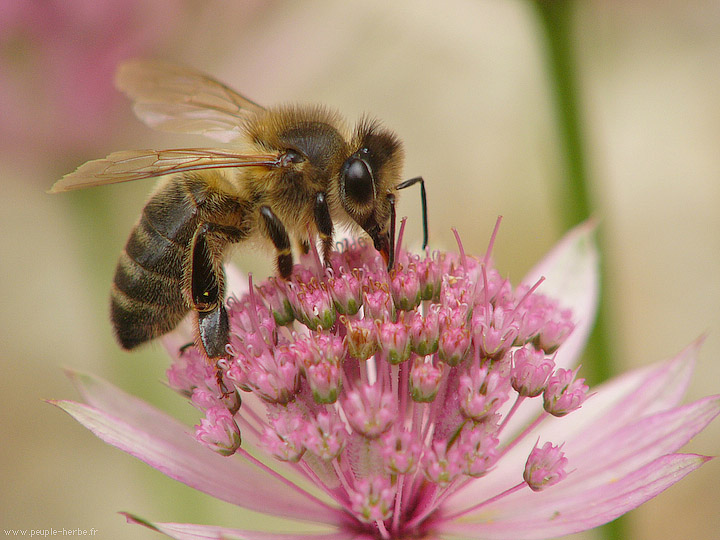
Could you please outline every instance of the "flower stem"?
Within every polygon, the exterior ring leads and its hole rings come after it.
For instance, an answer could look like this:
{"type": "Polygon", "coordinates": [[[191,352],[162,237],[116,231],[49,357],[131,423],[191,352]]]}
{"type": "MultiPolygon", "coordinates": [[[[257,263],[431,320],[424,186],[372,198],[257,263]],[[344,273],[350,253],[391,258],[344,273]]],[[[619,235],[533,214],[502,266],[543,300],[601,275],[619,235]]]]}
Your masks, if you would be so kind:
{"type": "Polygon", "coordinates": [[[532,3],[536,6],[541,26],[544,31],[547,68],[556,118],[565,170],[564,182],[561,188],[563,200],[559,208],[565,227],[569,228],[588,218],[591,210],[590,196],[588,188],[588,178],[580,116],[580,108],[573,54],[572,29],[573,0],[538,0],[532,3]]]}
{"type": "MultiPolygon", "coordinates": [[[[536,0],[531,3],[536,7],[537,19],[544,35],[546,66],[553,99],[554,110],[565,173],[559,189],[559,210],[563,223],[563,228],[568,229],[591,216],[592,208],[580,110],[573,42],[573,17],[576,0],[536,0]]],[[[586,379],[592,384],[608,379],[612,372],[610,347],[605,318],[605,302],[601,296],[598,308],[597,320],[586,350],[583,368],[586,379]]],[[[602,531],[606,539],[625,537],[623,524],[617,520],[605,526],[602,531]]],[[[606,274],[601,267],[601,277],[606,274]]]]}
{"type": "MultiPolygon", "coordinates": [[[[538,20],[544,33],[547,71],[552,95],[559,140],[565,172],[558,190],[558,209],[563,221],[563,228],[568,229],[589,218],[592,212],[592,207],[580,114],[579,95],[577,85],[572,32],[574,0],[537,0],[531,3],[537,8],[538,20]]],[[[587,359],[584,364],[584,375],[590,383],[595,384],[609,378],[611,374],[609,347],[603,312],[604,303],[601,298],[596,324],[586,353],[587,359]]]]}

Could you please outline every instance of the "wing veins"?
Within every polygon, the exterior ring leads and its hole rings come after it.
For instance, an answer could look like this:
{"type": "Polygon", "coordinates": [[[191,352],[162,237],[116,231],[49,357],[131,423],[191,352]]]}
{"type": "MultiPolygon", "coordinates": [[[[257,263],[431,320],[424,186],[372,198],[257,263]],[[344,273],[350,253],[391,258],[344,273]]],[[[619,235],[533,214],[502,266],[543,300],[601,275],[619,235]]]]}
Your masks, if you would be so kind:
{"type": "Polygon", "coordinates": [[[133,100],[135,113],[142,121],[151,127],[173,132],[202,134],[223,142],[230,142],[241,135],[244,120],[265,110],[261,106],[208,75],[194,69],[167,63],[142,61],[135,60],[123,64],[118,71],[116,86],[133,100]]]}
{"type": "Polygon", "coordinates": [[[49,192],[54,193],[114,183],[138,180],[198,170],[244,167],[261,167],[272,168],[281,166],[280,156],[273,154],[237,154],[221,150],[184,148],[186,149],[154,150],[139,150],[115,152],[104,158],[87,162],[54,184],[49,192]]]}

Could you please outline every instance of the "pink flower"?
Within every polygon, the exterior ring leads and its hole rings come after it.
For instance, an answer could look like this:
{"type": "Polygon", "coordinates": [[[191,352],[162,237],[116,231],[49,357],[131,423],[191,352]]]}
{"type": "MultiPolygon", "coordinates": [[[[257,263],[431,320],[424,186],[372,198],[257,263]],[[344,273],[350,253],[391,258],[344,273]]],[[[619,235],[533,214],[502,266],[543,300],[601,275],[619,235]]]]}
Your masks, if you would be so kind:
{"type": "Polygon", "coordinates": [[[214,372],[196,350],[177,351],[188,339],[179,331],[164,338],[174,362],[168,373],[170,385],[206,415],[195,432],[149,405],[92,376],[72,375],[87,403],[55,402],[105,441],[133,455],[175,479],[218,498],[265,514],[318,523],[326,531],[307,535],[260,533],[214,526],[151,522],[128,514],[127,518],[177,539],[221,538],[398,540],[415,538],[542,539],[573,533],[603,524],[647,501],[710,459],[677,451],[720,412],[720,396],[707,397],[689,405],[678,405],[690,377],[699,342],[667,361],[629,373],[597,388],[592,395],[574,368],[593,322],[597,292],[597,260],[588,224],[572,231],[516,289],[484,260],[450,253],[421,257],[400,251],[398,274],[409,269],[411,276],[388,275],[378,254],[369,246],[353,245],[333,257],[333,271],[326,271],[313,262],[297,271],[289,288],[273,280],[228,302],[234,355],[223,364],[225,393],[221,392],[214,372]],[[290,321],[284,307],[286,294],[298,320],[290,321]],[[322,308],[309,304],[314,294],[322,308]],[[341,283],[351,277],[361,283],[341,283]]]}
{"type": "Polygon", "coordinates": [[[112,86],[117,63],[129,57],[145,54],[168,40],[185,15],[186,7],[170,0],[146,2],[138,0],[68,1],[56,0],[4,0],[0,5],[0,119],[0,149],[10,154],[20,152],[37,159],[38,154],[66,159],[69,152],[87,151],[117,128],[123,98],[112,86]],[[163,24],[146,24],[158,20],[163,24]]]}

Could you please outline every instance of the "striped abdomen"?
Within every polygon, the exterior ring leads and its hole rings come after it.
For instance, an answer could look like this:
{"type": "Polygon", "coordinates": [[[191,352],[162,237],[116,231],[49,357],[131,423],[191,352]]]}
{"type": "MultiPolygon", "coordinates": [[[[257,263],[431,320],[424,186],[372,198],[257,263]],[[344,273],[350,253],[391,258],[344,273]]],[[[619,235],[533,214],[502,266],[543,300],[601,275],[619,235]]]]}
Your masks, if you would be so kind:
{"type": "Polygon", "coordinates": [[[232,197],[212,190],[199,174],[173,178],[158,190],[144,207],[140,220],[132,231],[117,264],[111,292],[111,318],[116,335],[123,348],[130,349],[173,330],[190,309],[189,294],[184,294],[183,289],[189,279],[185,276],[192,241],[197,228],[211,217],[213,221],[222,220],[234,212],[233,221],[242,222],[242,211],[238,202],[232,197]]]}

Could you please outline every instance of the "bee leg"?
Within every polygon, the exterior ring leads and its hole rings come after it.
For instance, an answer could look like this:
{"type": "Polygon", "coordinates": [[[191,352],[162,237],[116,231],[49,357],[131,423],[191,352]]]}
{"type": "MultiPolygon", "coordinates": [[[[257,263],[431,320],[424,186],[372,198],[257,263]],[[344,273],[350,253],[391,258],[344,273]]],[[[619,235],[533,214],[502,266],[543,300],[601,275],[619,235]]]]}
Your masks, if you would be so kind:
{"type": "Polygon", "coordinates": [[[267,235],[273,243],[277,251],[277,269],[282,278],[289,279],[292,272],[293,263],[293,259],[290,241],[286,228],[274,212],[266,205],[260,207],[259,211],[264,221],[267,235]]]}
{"type": "Polygon", "coordinates": [[[424,181],[422,177],[415,177],[400,183],[394,189],[399,190],[404,189],[420,182],[422,211],[423,231],[423,250],[427,247],[428,241],[428,225],[427,210],[426,193],[424,181]]]}
{"type": "Polygon", "coordinates": [[[300,250],[303,255],[307,255],[309,253],[310,249],[310,244],[308,240],[306,239],[302,239],[299,243],[299,248],[300,250]]]}
{"type": "Polygon", "coordinates": [[[225,348],[229,341],[229,325],[228,316],[224,306],[224,273],[218,257],[214,257],[208,242],[208,235],[218,235],[229,241],[239,241],[244,236],[240,230],[233,227],[219,225],[211,223],[205,223],[198,228],[194,236],[191,249],[191,263],[190,290],[193,307],[198,314],[198,326],[200,341],[209,359],[221,358],[226,356],[225,348]]]}
{"type": "Polygon", "coordinates": [[[314,216],[316,225],[322,244],[323,260],[325,265],[329,267],[330,261],[330,256],[333,245],[333,225],[328,206],[325,193],[319,192],[316,196],[314,207],[314,216]]]}
{"type": "Polygon", "coordinates": [[[229,324],[227,312],[222,302],[213,308],[207,311],[198,311],[198,322],[200,341],[209,359],[219,359],[227,356],[226,347],[229,341],[229,324]]]}

